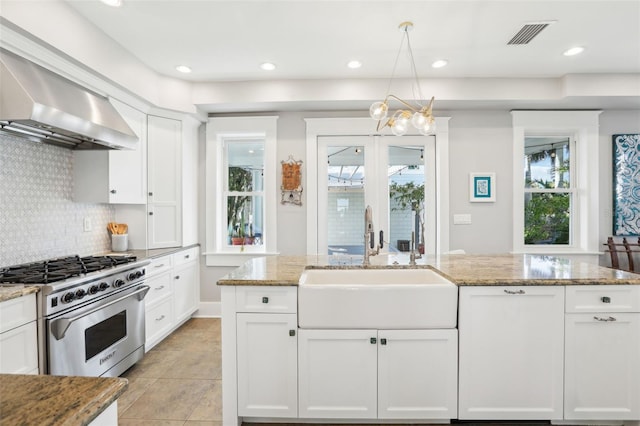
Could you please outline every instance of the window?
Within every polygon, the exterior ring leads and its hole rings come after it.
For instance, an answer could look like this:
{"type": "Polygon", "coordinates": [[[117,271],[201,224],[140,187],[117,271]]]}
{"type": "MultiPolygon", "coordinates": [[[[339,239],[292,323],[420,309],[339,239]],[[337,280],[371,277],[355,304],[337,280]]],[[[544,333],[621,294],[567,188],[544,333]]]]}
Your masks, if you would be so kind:
{"type": "Polygon", "coordinates": [[[524,232],[523,237],[525,245],[562,245],[571,246],[572,236],[571,228],[573,188],[572,158],[571,153],[574,151],[570,137],[534,136],[525,137],[524,164],[524,232]]]}
{"type": "Polygon", "coordinates": [[[598,111],[513,111],[514,151],[514,163],[513,250],[518,253],[597,254],[599,249],[598,213],[599,185],[598,142],[598,111]]]}
{"type": "Polygon", "coordinates": [[[276,179],[276,145],[277,117],[229,117],[211,118],[207,124],[206,161],[206,243],[207,266],[233,266],[242,264],[249,255],[275,254],[277,246],[276,235],[276,208],[277,204],[276,179]]]}

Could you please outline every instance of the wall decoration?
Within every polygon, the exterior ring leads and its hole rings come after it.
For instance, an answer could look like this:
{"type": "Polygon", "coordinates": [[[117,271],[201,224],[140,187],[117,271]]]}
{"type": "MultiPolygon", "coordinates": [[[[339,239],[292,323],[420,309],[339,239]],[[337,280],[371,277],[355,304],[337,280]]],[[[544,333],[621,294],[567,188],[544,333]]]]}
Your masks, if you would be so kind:
{"type": "Polygon", "coordinates": [[[495,173],[470,173],[470,202],[496,202],[495,185],[495,173]]]}
{"type": "Polygon", "coordinates": [[[640,138],[640,134],[618,134],[613,136],[613,197],[614,210],[613,231],[614,235],[640,235],[640,138]]]}
{"type": "Polygon", "coordinates": [[[303,190],[301,182],[302,160],[294,160],[293,156],[289,154],[289,158],[285,161],[281,161],[282,167],[281,204],[287,204],[302,205],[301,195],[303,190]]]}

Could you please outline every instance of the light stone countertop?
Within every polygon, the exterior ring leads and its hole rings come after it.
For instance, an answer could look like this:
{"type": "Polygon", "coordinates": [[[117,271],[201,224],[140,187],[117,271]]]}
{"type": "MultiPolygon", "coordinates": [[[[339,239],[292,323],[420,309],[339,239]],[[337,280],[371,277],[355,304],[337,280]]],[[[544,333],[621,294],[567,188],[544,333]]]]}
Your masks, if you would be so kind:
{"type": "Polygon", "coordinates": [[[38,292],[41,288],[39,286],[31,285],[0,285],[0,302],[2,302],[34,293],[38,292]]]}
{"type": "MultiPolygon", "coordinates": [[[[460,286],[478,285],[482,286],[505,285],[640,285],[640,274],[635,274],[559,257],[542,255],[521,255],[499,254],[497,255],[443,255],[436,257],[430,256],[417,260],[417,265],[412,268],[432,268],[454,283],[460,286]]],[[[310,268],[341,269],[353,269],[362,268],[362,256],[271,256],[252,259],[220,279],[217,285],[253,285],[296,286],[304,270],[310,268]]],[[[366,268],[391,268],[404,269],[408,268],[408,255],[384,255],[371,257],[371,265],[366,268]]]]}
{"type": "Polygon", "coordinates": [[[0,424],[5,425],[71,426],[87,425],[118,398],[126,389],[128,385],[127,379],[117,378],[35,375],[17,375],[1,374],[0,379],[0,424]]]}

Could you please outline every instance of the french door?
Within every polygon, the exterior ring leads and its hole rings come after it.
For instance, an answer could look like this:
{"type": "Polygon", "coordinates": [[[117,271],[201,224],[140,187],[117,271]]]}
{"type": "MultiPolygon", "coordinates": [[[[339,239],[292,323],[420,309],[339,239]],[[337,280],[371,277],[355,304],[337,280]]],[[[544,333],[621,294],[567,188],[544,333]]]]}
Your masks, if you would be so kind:
{"type": "Polygon", "coordinates": [[[384,231],[384,252],[400,252],[409,250],[413,238],[417,251],[421,245],[427,255],[435,253],[437,237],[436,232],[436,202],[435,137],[429,136],[317,136],[317,196],[318,216],[317,253],[335,255],[361,255],[364,251],[364,212],[367,205],[372,207],[377,244],[380,230],[384,231]]]}

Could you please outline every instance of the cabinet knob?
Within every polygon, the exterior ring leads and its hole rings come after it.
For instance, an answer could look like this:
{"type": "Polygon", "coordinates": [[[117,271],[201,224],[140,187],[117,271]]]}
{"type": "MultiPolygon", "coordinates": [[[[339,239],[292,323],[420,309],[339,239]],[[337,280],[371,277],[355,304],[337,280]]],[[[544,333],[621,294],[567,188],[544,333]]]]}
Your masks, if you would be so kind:
{"type": "Polygon", "coordinates": [[[377,339],[375,337],[371,337],[373,338],[370,338],[370,342],[371,344],[375,344],[377,343],[377,339]]]}
{"type": "Polygon", "coordinates": [[[386,345],[387,343],[387,339],[385,338],[381,338],[380,341],[381,345],[386,345]]]}
{"type": "Polygon", "coordinates": [[[183,257],[186,259],[187,259],[191,256],[188,254],[183,257]]]}
{"type": "Polygon", "coordinates": [[[113,189],[109,191],[111,192],[109,193],[115,194],[118,192],[114,189],[113,189]]]}
{"type": "Polygon", "coordinates": [[[153,192],[149,192],[148,194],[149,196],[153,196],[153,192]]]}
{"type": "Polygon", "coordinates": [[[267,304],[269,302],[269,298],[267,297],[262,297],[262,303],[267,304]]]}
{"type": "Polygon", "coordinates": [[[604,303],[611,303],[611,301],[610,297],[606,296],[605,296],[601,298],[601,301],[604,303]]]}
{"type": "Polygon", "coordinates": [[[292,329],[293,330],[289,330],[289,336],[293,336],[292,337],[296,335],[296,331],[292,329]]]}
{"type": "Polygon", "coordinates": [[[152,216],[153,214],[153,212],[149,212],[149,216],[152,216]]]}
{"type": "Polygon", "coordinates": [[[177,275],[176,274],[175,279],[180,279],[180,277],[181,276],[177,275]]]}

